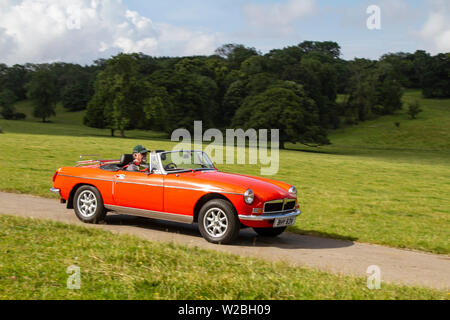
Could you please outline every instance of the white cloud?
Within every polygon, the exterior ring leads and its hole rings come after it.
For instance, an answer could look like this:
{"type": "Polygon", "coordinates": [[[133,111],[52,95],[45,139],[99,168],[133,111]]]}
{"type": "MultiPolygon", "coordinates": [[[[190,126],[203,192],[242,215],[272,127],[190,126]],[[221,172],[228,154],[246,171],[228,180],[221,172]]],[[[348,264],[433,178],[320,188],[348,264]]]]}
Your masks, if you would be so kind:
{"type": "Polygon", "coordinates": [[[420,30],[416,33],[427,46],[427,50],[434,54],[445,52],[450,52],[450,4],[448,1],[440,0],[431,0],[428,1],[430,8],[427,19],[420,30]]]}
{"type": "Polygon", "coordinates": [[[259,28],[269,28],[280,33],[285,34],[292,32],[292,23],[314,12],[315,10],[315,0],[288,0],[284,2],[272,4],[258,4],[254,3],[243,6],[243,11],[250,25],[259,28]]]}
{"type": "MultiPolygon", "coordinates": [[[[14,40],[11,36],[7,34],[5,29],[1,28],[0,29],[0,52],[5,54],[9,54],[13,51],[16,46],[16,44],[14,40]]],[[[1,60],[0,62],[1,64],[1,60]]]]}
{"type": "Polygon", "coordinates": [[[163,23],[153,23],[150,19],[130,10],[119,0],[0,0],[0,62],[11,64],[15,63],[63,61],[85,63],[89,63],[96,58],[105,57],[120,52],[142,52],[153,56],[165,55],[178,56],[194,54],[211,54],[218,45],[216,35],[193,31],[163,23]]]}
{"type": "Polygon", "coordinates": [[[200,55],[206,52],[213,53],[218,46],[217,43],[217,34],[211,35],[200,32],[192,32],[186,29],[163,23],[154,24],[159,31],[160,29],[160,36],[161,42],[165,48],[166,52],[175,51],[175,52],[182,51],[186,55],[200,55]]]}

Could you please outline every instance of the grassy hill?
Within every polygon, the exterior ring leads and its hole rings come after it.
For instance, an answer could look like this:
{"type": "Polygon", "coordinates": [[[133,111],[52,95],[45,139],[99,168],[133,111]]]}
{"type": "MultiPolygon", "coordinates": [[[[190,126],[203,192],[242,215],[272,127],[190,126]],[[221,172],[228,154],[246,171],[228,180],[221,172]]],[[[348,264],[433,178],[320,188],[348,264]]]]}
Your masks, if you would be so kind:
{"type": "MultiPolygon", "coordinates": [[[[280,155],[280,170],[273,178],[296,185],[300,192],[299,197],[303,213],[290,231],[428,251],[439,253],[450,253],[450,221],[450,165],[450,100],[437,100],[423,99],[418,91],[408,91],[404,97],[405,101],[419,100],[424,111],[416,120],[409,120],[404,110],[395,115],[384,117],[332,132],[330,138],[332,145],[319,148],[312,148],[296,145],[287,146],[292,150],[281,150],[280,155]],[[400,122],[400,128],[395,126],[394,122],[400,122]]],[[[5,173],[0,181],[0,190],[27,193],[50,197],[48,189],[51,185],[51,177],[58,167],[74,164],[80,154],[100,153],[106,158],[118,158],[123,152],[130,152],[134,145],[142,144],[151,149],[171,149],[175,144],[164,139],[165,135],[157,132],[127,131],[127,139],[109,138],[109,131],[90,128],[81,125],[83,113],[66,113],[59,107],[56,118],[51,118],[52,123],[38,123],[37,119],[29,118],[25,121],[0,121],[5,134],[0,135],[0,171],[5,173]]],[[[223,171],[260,175],[259,166],[241,165],[218,165],[223,171]]],[[[17,105],[18,111],[30,114],[29,102],[22,102],[17,105]]]]}
{"type": "MultiPolygon", "coordinates": [[[[403,100],[405,105],[403,109],[395,114],[382,117],[355,125],[332,131],[329,137],[333,145],[318,148],[323,152],[339,154],[366,154],[376,157],[390,157],[389,151],[393,151],[392,157],[402,156],[402,152],[407,155],[411,153],[421,153],[432,161],[439,152],[443,158],[450,156],[450,99],[424,99],[420,90],[410,90],[405,93],[403,100]],[[407,114],[407,103],[418,100],[423,110],[416,120],[411,120],[407,114]],[[397,121],[401,126],[396,126],[397,121]]],[[[293,149],[310,151],[314,149],[296,145],[290,145],[293,149]]]]}

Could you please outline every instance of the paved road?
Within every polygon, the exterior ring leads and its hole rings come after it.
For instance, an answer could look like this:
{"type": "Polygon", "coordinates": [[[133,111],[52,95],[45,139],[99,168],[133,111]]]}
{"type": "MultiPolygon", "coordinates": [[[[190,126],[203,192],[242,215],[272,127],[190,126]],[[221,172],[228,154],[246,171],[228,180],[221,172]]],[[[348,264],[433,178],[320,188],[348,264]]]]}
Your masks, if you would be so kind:
{"type": "Polygon", "coordinates": [[[148,240],[155,241],[171,242],[231,253],[274,261],[284,261],[294,265],[311,267],[331,272],[355,275],[366,277],[367,268],[372,265],[380,266],[382,281],[424,286],[446,290],[450,290],[450,257],[445,255],[438,255],[392,248],[355,242],[330,239],[286,233],[275,239],[258,237],[251,229],[242,230],[238,241],[232,245],[214,245],[207,242],[202,238],[195,225],[187,225],[122,215],[108,214],[106,224],[98,225],[90,225],[82,224],[76,217],[73,210],[68,210],[57,201],[38,197],[0,192],[0,213],[5,214],[46,219],[91,227],[100,228],[116,232],[135,235],[148,240]]]}

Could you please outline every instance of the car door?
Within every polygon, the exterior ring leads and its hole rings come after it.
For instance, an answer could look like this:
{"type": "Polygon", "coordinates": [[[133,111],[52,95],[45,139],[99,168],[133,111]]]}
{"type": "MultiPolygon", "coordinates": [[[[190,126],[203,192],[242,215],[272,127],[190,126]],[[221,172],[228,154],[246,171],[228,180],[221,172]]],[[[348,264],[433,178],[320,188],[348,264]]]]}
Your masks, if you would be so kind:
{"type": "Polygon", "coordinates": [[[119,171],[114,175],[113,195],[116,206],[133,208],[161,212],[163,211],[163,175],[154,173],[149,175],[147,173],[139,172],[135,172],[119,171]]]}
{"type": "Polygon", "coordinates": [[[179,174],[169,174],[164,177],[164,208],[166,212],[183,215],[193,216],[195,206],[197,202],[202,196],[206,194],[205,186],[198,183],[195,178],[196,173],[181,173],[179,174]]]}

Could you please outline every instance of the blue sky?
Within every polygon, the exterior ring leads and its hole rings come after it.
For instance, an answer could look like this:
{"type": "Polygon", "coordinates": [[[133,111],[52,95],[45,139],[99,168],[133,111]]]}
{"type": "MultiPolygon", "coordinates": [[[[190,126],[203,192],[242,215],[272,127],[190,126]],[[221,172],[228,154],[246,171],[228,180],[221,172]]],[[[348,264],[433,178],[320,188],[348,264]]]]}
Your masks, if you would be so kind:
{"type": "Polygon", "coordinates": [[[337,41],[341,46],[344,59],[359,57],[376,59],[388,52],[426,50],[434,54],[450,51],[450,0],[373,0],[365,1],[345,0],[341,1],[323,0],[253,0],[176,0],[156,1],[116,0],[0,0],[0,62],[12,63],[65,61],[69,62],[88,63],[99,57],[108,57],[119,52],[132,52],[139,51],[156,56],[177,56],[213,53],[215,48],[226,43],[239,43],[256,48],[264,53],[272,49],[297,44],[304,40],[337,41]],[[365,24],[369,16],[365,11],[370,4],[380,7],[381,30],[369,30],[365,24]]]}
{"type": "Polygon", "coordinates": [[[426,49],[424,44],[410,34],[419,30],[426,21],[429,5],[424,1],[397,1],[397,6],[387,3],[390,1],[359,1],[353,0],[335,1],[327,0],[315,1],[316,8],[310,13],[300,17],[291,23],[292,28],[291,32],[283,34],[268,34],[266,29],[261,30],[249,24],[243,9],[248,4],[271,5],[288,2],[268,0],[260,1],[230,0],[226,1],[220,0],[211,1],[193,0],[155,2],[151,1],[144,3],[138,0],[125,0],[128,7],[139,12],[155,21],[163,21],[173,24],[214,33],[221,33],[223,41],[241,43],[255,47],[265,52],[273,48],[279,48],[290,45],[294,45],[304,40],[332,40],[341,44],[344,57],[350,59],[356,56],[372,58],[377,58],[382,54],[392,51],[414,51],[418,49],[426,49]],[[367,7],[372,4],[379,5],[381,10],[382,30],[367,30],[366,21],[369,16],[366,12],[367,7]],[[397,17],[405,7],[404,16],[397,17]],[[397,9],[396,13],[391,13],[393,9],[397,9]]]}

